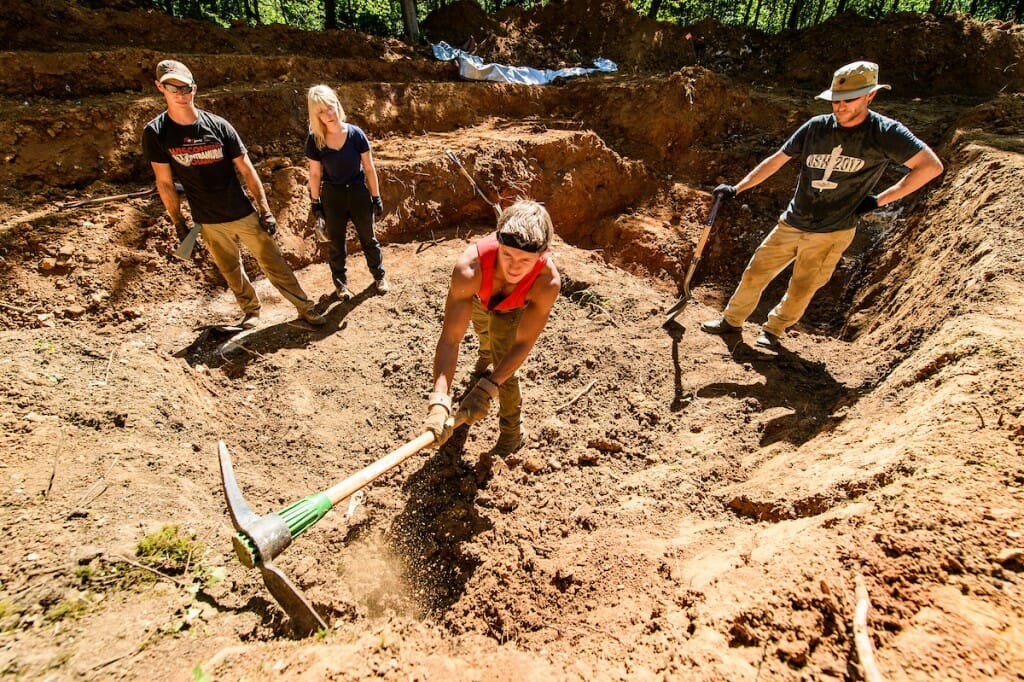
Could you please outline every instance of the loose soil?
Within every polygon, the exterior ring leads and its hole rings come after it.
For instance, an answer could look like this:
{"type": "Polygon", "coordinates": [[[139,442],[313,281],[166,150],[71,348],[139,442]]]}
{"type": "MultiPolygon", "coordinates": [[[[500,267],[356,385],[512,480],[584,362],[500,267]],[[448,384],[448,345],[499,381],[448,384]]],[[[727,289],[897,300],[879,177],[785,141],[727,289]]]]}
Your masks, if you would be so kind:
{"type": "MultiPolygon", "coordinates": [[[[850,680],[864,676],[854,640],[855,583],[862,578],[869,594],[868,631],[884,679],[1020,680],[1024,675],[1024,381],[1024,200],[1024,33],[1018,25],[900,14],[876,23],[845,15],[803,32],[774,37],[705,22],[686,29],[650,22],[618,2],[574,0],[488,17],[463,1],[423,21],[428,37],[460,45],[472,34],[483,57],[536,66],[586,65],[596,55],[616,59],[621,71],[537,88],[463,82],[424,48],[345,31],[311,35],[279,26],[219,28],[117,3],[14,0],[0,18],[0,282],[2,546],[0,553],[0,671],[14,679],[565,679],[850,680]],[[494,227],[492,210],[446,160],[444,150],[453,150],[485,189],[505,206],[521,195],[546,202],[557,226],[553,253],[565,280],[547,328],[521,370],[529,444],[505,460],[486,454],[497,434],[493,416],[377,479],[350,516],[344,503],[298,538],[276,561],[332,626],[319,636],[298,639],[259,575],[236,559],[217,460],[218,441],[230,449],[240,487],[257,514],[271,513],[358,471],[418,435],[448,280],[456,255],[494,227]],[[947,172],[923,192],[866,220],[835,275],[776,354],[751,343],[786,278],[773,284],[739,340],[705,335],[698,322],[715,317],[793,188],[791,167],[721,211],[693,282],[693,295],[672,334],[661,329],[665,311],[679,296],[718,181],[736,181],[823,105],[812,97],[846,59],[874,58],[894,90],[878,96],[875,109],[904,121],[940,154],[947,172]],[[237,319],[238,309],[203,247],[188,263],[173,259],[174,233],[154,195],[64,210],[62,202],[127,193],[153,186],[138,145],[142,125],[163,108],[149,74],[165,55],[186,59],[199,79],[198,104],[231,119],[247,142],[280,222],[279,244],[330,324],[317,330],[303,323],[246,258],[264,305],[259,328],[226,339],[201,327],[237,319]],[[379,226],[392,292],[376,296],[355,240],[349,266],[355,299],[339,303],[308,221],[304,89],[320,81],[336,86],[351,119],[373,140],[386,212],[379,226]],[[168,525],[194,543],[185,558],[153,562],[138,543],[168,525]]],[[[477,350],[472,334],[463,343],[458,377],[465,384],[477,350]]]]}

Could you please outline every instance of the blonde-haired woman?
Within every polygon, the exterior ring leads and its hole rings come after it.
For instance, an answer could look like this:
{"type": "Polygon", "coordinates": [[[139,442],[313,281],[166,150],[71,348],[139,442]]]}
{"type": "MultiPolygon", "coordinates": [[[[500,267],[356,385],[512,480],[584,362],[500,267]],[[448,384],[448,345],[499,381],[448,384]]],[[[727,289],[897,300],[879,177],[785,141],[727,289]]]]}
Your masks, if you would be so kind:
{"type": "Polygon", "coordinates": [[[329,263],[338,299],[348,300],[353,297],[347,286],[347,268],[346,230],[349,219],[353,222],[378,293],[386,294],[390,287],[385,276],[381,248],[374,231],[374,218],[384,213],[377,175],[368,138],[362,129],[346,122],[345,112],[334,90],[326,85],[315,85],[306,93],[311,128],[304,147],[309,167],[310,193],[313,217],[324,217],[330,241],[329,263]]]}

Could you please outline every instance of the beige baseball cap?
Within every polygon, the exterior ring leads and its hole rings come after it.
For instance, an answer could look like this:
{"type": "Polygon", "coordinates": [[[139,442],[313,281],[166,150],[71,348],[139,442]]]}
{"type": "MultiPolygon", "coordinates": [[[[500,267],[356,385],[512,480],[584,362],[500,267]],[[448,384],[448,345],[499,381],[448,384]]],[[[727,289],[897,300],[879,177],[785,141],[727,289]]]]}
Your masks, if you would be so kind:
{"type": "Polygon", "coordinates": [[[156,71],[156,78],[161,84],[169,80],[176,80],[188,85],[194,85],[195,83],[192,73],[184,64],[178,61],[169,59],[161,61],[157,66],[156,71]]]}
{"type": "Polygon", "coordinates": [[[835,71],[830,89],[824,91],[815,97],[829,101],[841,101],[857,98],[880,89],[891,89],[891,85],[883,84],[878,84],[878,65],[868,61],[858,61],[846,65],[835,71]]]}

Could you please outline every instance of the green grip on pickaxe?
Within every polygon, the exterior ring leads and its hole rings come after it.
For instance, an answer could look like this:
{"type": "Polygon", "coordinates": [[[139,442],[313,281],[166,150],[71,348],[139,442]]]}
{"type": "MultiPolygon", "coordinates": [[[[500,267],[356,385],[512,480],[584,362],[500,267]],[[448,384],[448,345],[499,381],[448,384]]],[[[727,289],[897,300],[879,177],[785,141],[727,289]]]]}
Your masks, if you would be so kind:
{"type": "Polygon", "coordinates": [[[322,519],[334,505],[325,493],[321,492],[309,496],[293,503],[276,513],[263,518],[269,522],[264,525],[277,529],[276,538],[263,537],[261,545],[274,556],[262,557],[259,549],[248,532],[241,531],[237,533],[233,543],[237,553],[245,565],[255,565],[262,561],[270,561],[302,533],[322,519]],[[287,536],[280,532],[282,522],[287,531],[287,536]]]}

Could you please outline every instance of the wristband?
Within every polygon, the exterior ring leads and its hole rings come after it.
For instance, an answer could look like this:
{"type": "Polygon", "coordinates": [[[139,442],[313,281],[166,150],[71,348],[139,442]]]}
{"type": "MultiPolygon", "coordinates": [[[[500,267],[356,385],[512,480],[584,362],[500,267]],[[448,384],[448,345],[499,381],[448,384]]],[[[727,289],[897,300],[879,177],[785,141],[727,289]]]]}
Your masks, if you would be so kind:
{"type": "Polygon", "coordinates": [[[447,393],[435,392],[431,392],[428,396],[428,410],[435,405],[440,405],[446,408],[449,416],[451,412],[451,398],[447,393]]]}

